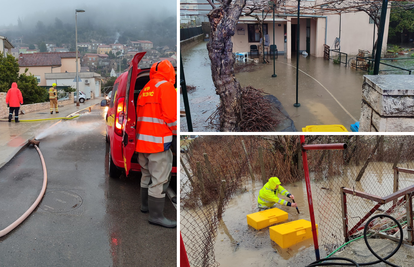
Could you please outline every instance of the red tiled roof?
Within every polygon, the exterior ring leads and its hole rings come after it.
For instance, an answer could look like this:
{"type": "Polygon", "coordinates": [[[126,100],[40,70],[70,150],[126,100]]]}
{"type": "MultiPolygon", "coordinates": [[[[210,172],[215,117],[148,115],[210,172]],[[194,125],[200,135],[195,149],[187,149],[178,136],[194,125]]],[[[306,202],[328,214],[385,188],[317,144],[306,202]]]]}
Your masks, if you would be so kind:
{"type": "Polygon", "coordinates": [[[21,54],[20,53],[18,62],[20,67],[43,66],[61,66],[61,58],[75,58],[76,56],[76,52],[53,52],[51,53],[43,53],[25,54],[21,54]]]}
{"type": "Polygon", "coordinates": [[[131,43],[151,43],[152,45],[152,42],[147,40],[139,40],[137,41],[131,41],[131,43]]]}

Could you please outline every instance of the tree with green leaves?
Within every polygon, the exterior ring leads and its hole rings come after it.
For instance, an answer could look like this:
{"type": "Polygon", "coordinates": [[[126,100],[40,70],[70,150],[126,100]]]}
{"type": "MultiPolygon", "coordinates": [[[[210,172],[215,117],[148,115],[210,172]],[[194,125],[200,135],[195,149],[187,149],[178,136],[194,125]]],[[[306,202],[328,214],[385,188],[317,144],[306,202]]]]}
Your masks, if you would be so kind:
{"type": "Polygon", "coordinates": [[[408,9],[403,6],[396,6],[391,9],[390,17],[389,38],[397,37],[401,37],[401,42],[403,42],[403,33],[406,32],[413,32],[414,30],[414,10],[412,9],[408,9]]]}
{"type": "Polygon", "coordinates": [[[7,92],[13,82],[17,82],[19,74],[19,66],[17,60],[13,56],[9,54],[8,53],[6,57],[4,57],[3,53],[0,52],[0,92],[7,92]]]}
{"type": "Polygon", "coordinates": [[[24,100],[24,104],[36,103],[41,102],[47,101],[47,92],[43,89],[37,85],[37,78],[32,75],[27,74],[28,70],[27,68],[24,73],[19,76],[19,67],[18,62],[16,58],[9,54],[5,58],[0,51],[0,92],[6,92],[10,89],[13,82],[17,82],[18,86],[22,93],[24,100]]]}
{"type": "Polygon", "coordinates": [[[48,95],[47,90],[37,85],[38,83],[36,78],[32,75],[27,73],[28,69],[26,68],[25,72],[19,76],[19,78],[17,82],[18,86],[18,87],[22,93],[25,105],[26,104],[37,103],[42,102],[46,102],[48,99],[48,95]]]}
{"type": "Polygon", "coordinates": [[[40,52],[47,52],[47,48],[45,42],[43,41],[38,44],[38,49],[39,47],[40,52]]]}

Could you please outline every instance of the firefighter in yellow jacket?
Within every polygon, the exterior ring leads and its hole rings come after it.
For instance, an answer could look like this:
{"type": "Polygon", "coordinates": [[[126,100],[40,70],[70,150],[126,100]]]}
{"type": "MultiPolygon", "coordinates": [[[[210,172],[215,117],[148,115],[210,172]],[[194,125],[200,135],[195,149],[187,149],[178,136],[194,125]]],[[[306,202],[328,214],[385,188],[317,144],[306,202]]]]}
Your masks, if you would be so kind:
{"type": "Polygon", "coordinates": [[[279,198],[279,194],[283,196],[287,196],[289,198],[293,200],[294,196],[288,192],[285,188],[281,186],[280,180],[276,177],[271,177],[267,183],[263,187],[259,192],[258,203],[259,210],[267,209],[273,207],[275,203],[287,206],[296,207],[297,205],[296,203],[292,203],[283,199],[279,198]]]}
{"type": "Polygon", "coordinates": [[[58,100],[56,87],[56,83],[53,83],[52,87],[50,88],[49,89],[50,110],[50,114],[53,114],[53,110],[55,109],[56,113],[59,113],[58,108],[58,100]]]}

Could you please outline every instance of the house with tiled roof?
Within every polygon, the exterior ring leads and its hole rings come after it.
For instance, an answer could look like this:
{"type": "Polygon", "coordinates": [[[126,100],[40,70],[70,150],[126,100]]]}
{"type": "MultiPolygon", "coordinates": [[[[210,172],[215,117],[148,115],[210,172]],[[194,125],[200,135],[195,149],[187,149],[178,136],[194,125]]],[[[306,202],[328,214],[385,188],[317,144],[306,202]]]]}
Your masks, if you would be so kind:
{"type": "Polygon", "coordinates": [[[131,45],[136,48],[141,47],[143,51],[147,51],[152,49],[153,47],[153,43],[151,41],[145,40],[140,40],[136,41],[131,41],[131,45]]]}
{"type": "Polygon", "coordinates": [[[0,36],[0,52],[4,54],[5,57],[7,53],[11,54],[11,49],[15,47],[8,41],[6,37],[2,36],[0,36]]]}
{"type": "Polygon", "coordinates": [[[92,49],[92,45],[89,43],[78,43],[77,45],[79,50],[82,50],[86,52],[86,51],[90,51],[92,49]]]}
{"type": "MultiPolygon", "coordinates": [[[[24,73],[26,68],[29,68],[29,73],[34,75],[38,80],[40,86],[52,86],[53,82],[60,86],[71,86],[72,88],[76,88],[76,52],[54,52],[50,53],[20,54],[19,57],[20,73],[24,73]]],[[[92,95],[99,96],[101,87],[101,77],[99,74],[91,72],[79,72],[79,76],[81,80],[79,83],[79,90],[83,91],[87,97],[91,99],[92,95]]],[[[78,66],[78,70],[81,70],[79,59],[78,66]]]]}
{"type": "MultiPolygon", "coordinates": [[[[20,74],[24,73],[26,68],[28,68],[30,73],[34,75],[38,80],[40,86],[46,86],[45,72],[46,73],[76,72],[76,52],[47,52],[45,53],[21,54],[20,53],[18,61],[20,69],[20,74]]],[[[80,69],[80,65],[78,61],[79,70],[80,69]]]]}
{"type": "Polygon", "coordinates": [[[109,53],[112,49],[113,48],[109,45],[99,45],[97,49],[97,53],[100,54],[104,54],[109,53]]]}
{"type": "Polygon", "coordinates": [[[160,61],[165,60],[166,60],[170,61],[173,66],[176,66],[177,65],[177,61],[176,58],[170,57],[166,58],[159,58],[160,61]]]}

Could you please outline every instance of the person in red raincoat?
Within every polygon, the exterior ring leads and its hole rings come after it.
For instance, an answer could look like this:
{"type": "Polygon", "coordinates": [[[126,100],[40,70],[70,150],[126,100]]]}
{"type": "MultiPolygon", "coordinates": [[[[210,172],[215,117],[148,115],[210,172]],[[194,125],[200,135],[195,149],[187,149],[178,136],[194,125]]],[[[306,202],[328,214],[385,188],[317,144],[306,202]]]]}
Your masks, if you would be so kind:
{"type": "Polygon", "coordinates": [[[15,121],[16,123],[20,122],[18,117],[19,113],[20,105],[23,104],[23,97],[21,92],[18,88],[16,82],[12,82],[12,86],[8,91],[6,97],[6,102],[9,107],[9,114],[8,121],[11,122],[13,111],[15,114],[15,121]]]}

